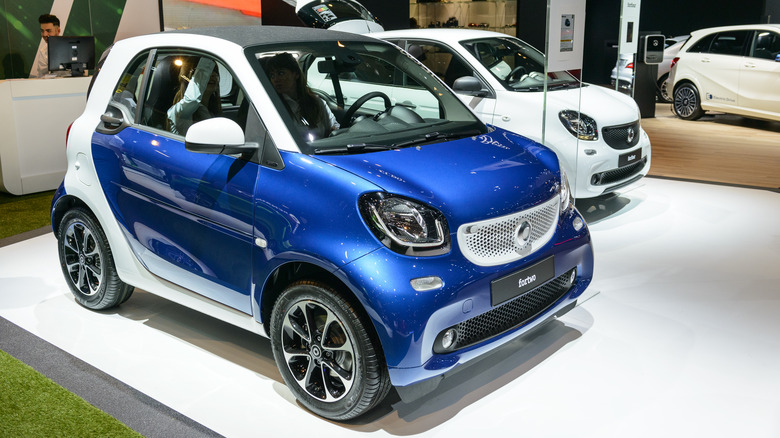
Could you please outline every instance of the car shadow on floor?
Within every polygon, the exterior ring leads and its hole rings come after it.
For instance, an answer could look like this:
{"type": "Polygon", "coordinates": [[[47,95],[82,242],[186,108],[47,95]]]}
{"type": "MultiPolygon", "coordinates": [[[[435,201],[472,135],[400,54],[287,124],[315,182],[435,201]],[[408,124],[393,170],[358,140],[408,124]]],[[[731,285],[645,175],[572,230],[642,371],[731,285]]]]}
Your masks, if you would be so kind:
{"type": "MultiPolygon", "coordinates": [[[[513,340],[491,352],[457,368],[455,372],[447,374],[435,390],[410,403],[403,402],[393,389],[386,399],[373,410],[355,420],[336,424],[351,430],[366,432],[384,430],[395,435],[405,435],[425,432],[445,423],[463,409],[516,380],[542,363],[569,343],[579,338],[592,324],[592,318],[586,310],[576,306],[567,316],[575,314],[579,324],[576,329],[558,320],[552,320],[513,340]]],[[[291,397],[275,364],[269,340],[260,336],[141,290],[136,290],[130,300],[111,311],[105,311],[133,320],[177,338],[277,382],[273,385],[280,398],[290,401],[291,397]]],[[[315,415],[300,407],[303,415],[315,415]]]]}
{"type": "Polygon", "coordinates": [[[594,224],[599,222],[625,213],[637,206],[641,199],[635,199],[632,197],[623,196],[619,193],[612,193],[592,198],[576,199],[575,206],[588,224],[594,224]]]}

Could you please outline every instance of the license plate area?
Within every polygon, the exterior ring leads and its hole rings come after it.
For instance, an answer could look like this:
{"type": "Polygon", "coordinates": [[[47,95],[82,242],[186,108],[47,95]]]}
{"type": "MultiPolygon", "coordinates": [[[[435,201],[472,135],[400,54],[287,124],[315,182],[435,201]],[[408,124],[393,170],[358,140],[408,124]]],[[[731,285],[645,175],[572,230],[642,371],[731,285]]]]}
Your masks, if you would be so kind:
{"type": "Polygon", "coordinates": [[[513,273],[491,282],[491,305],[495,306],[519,296],[535,288],[540,286],[553,278],[555,269],[553,255],[529,267],[513,273]]]}
{"type": "Polygon", "coordinates": [[[642,151],[640,147],[639,149],[619,155],[618,162],[618,167],[623,167],[632,164],[641,160],[642,158],[642,151]]]}

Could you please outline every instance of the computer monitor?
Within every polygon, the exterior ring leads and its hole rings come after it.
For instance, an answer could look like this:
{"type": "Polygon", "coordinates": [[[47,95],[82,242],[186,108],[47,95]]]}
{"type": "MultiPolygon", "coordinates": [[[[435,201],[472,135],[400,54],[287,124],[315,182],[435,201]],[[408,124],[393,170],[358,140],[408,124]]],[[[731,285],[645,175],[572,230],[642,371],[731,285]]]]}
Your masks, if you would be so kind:
{"type": "Polygon", "coordinates": [[[48,67],[50,71],[58,71],[67,70],[71,71],[72,76],[83,76],[86,69],[94,69],[95,57],[94,36],[50,36],[48,39],[48,67]]]}

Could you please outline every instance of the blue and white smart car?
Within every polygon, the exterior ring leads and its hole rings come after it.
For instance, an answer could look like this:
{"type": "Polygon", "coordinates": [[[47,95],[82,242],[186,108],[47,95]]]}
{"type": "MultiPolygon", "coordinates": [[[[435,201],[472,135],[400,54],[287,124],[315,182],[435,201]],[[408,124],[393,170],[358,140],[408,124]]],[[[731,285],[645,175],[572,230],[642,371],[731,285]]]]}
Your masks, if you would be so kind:
{"type": "Polygon", "coordinates": [[[305,407],[324,417],[344,420],[360,415],[381,402],[393,384],[405,400],[434,388],[445,372],[486,353],[574,306],[592,278],[593,255],[589,230],[572,203],[565,175],[554,152],[517,134],[483,124],[439,79],[395,45],[358,35],[303,28],[246,27],[205,29],[149,35],[118,41],[104,58],[92,85],[85,111],[71,126],[67,142],[68,173],[53,200],[52,217],[63,273],[78,303],[93,310],[121,305],[137,287],[270,338],[275,360],[288,387],[305,407]],[[323,112],[327,105],[337,121],[324,135],[277,94],[264,67],[278,54],[293,58],[303,73],[314,69],[328,78],[328,88],[306,90],[323,112]],[[364,96],[350,94],[350,82],[371,83],[374,91],[364,96]],[[407,101],[393,100],[400,90],[407,101]]]}

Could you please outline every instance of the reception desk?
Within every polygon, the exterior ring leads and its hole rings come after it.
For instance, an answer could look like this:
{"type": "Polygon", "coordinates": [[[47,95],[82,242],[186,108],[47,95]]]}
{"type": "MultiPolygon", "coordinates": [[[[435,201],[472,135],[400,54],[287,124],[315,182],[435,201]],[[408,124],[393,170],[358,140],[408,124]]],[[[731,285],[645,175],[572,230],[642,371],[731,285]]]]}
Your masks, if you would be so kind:
{"type": "Polygon", "coordinates": [[[66,168],[65,139],[67,128],[84,110],[90,77],[33,79],[17,79],[0,81],[0,190],[11,194],[18,195],[56,189],[63,178],[66,168]]]}

